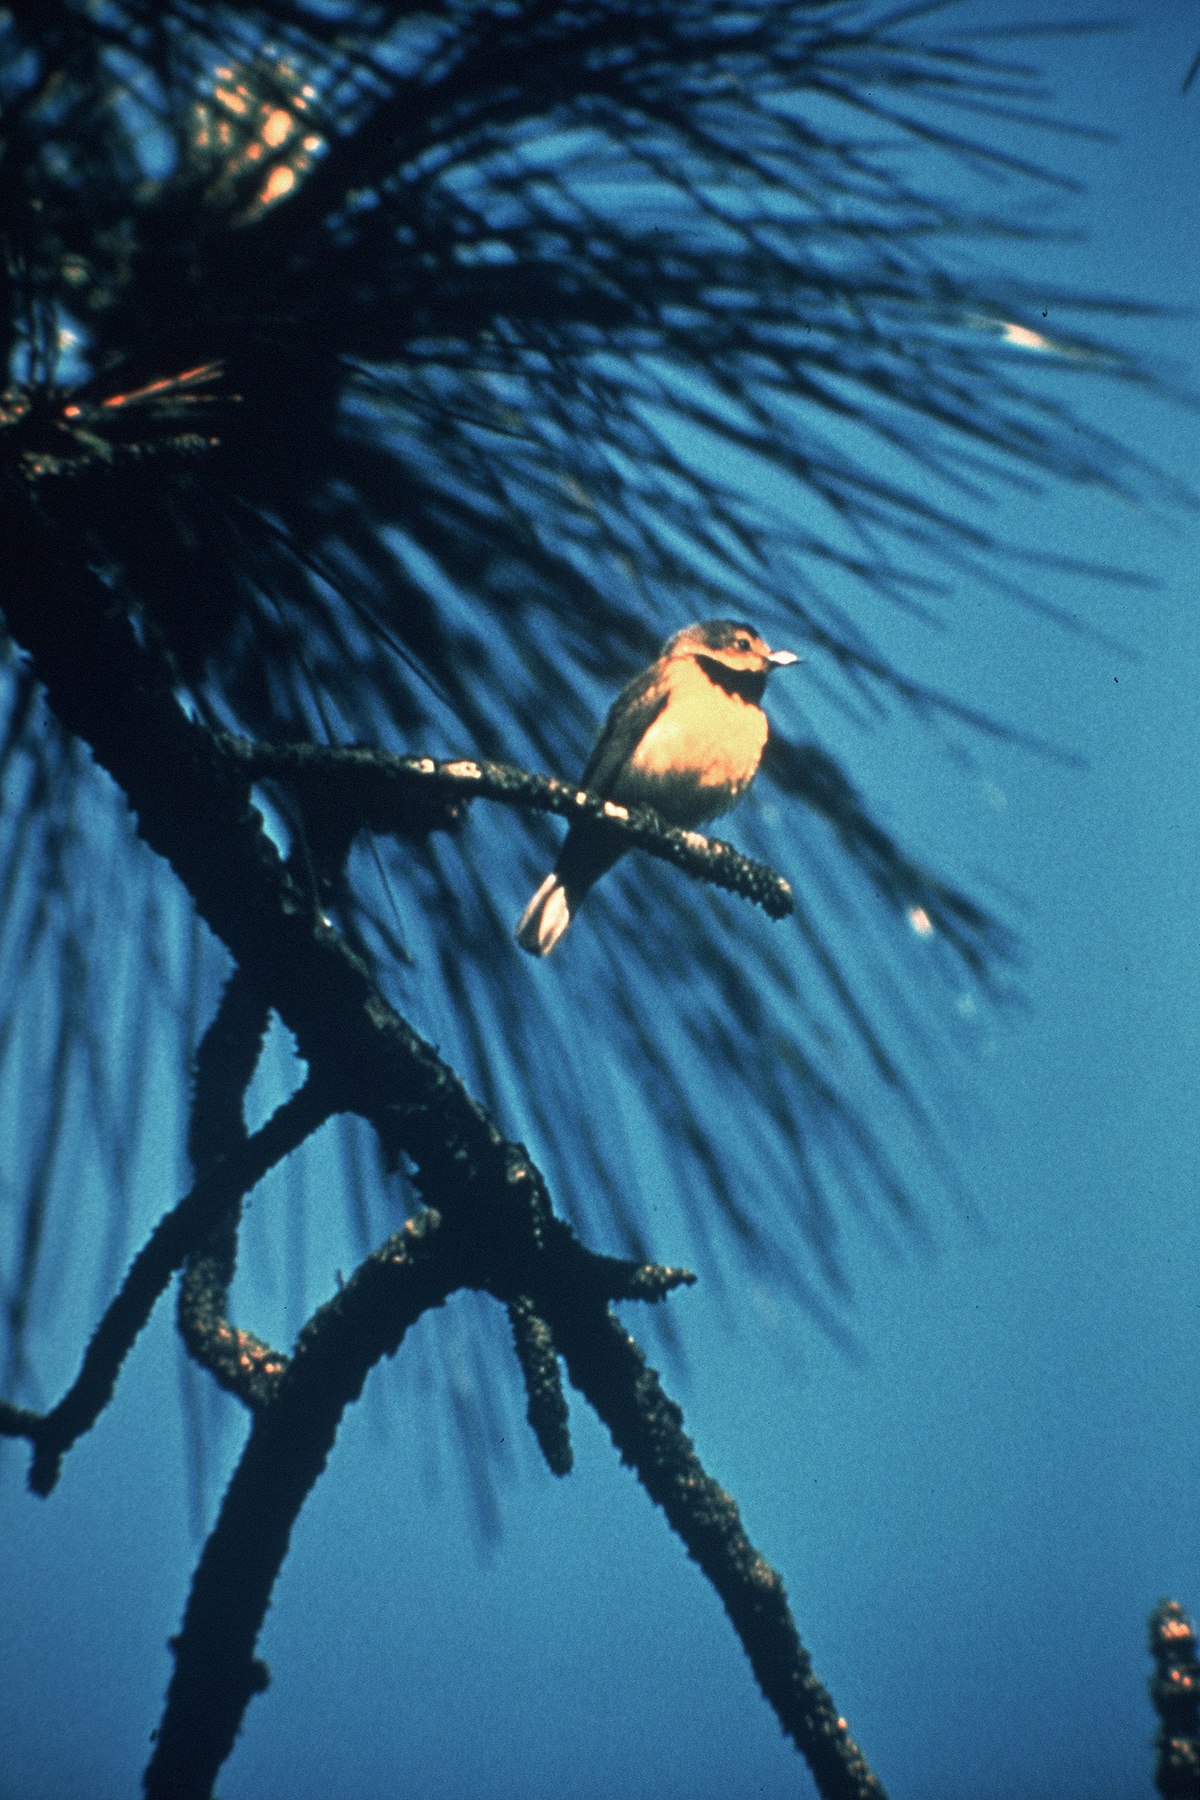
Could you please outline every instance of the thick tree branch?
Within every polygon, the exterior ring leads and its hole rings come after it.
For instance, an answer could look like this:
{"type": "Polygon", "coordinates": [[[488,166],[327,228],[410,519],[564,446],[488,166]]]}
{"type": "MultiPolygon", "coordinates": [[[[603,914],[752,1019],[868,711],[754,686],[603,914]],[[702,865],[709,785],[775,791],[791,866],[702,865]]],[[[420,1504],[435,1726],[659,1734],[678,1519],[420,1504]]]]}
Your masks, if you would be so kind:
{"type": "Polygon", "coordinates": [[[764,1696],[808,1763],[823,1800],[884,1800],[884,1792],[815,1673],[792,1620],[782,1579],[748,1540],[733,1498],[705,1471],[683,1429],[682,1412],[665,1394],[639,1346],[610,1311],[590,1305],[549,1308],[550,1325],[572,1380],[606,1424],[623,1461],[632,1467],[719,1595],[748,1656],[764,1696]]]}
{"type": "Polygon", "coordinates": [[[240,964],[253,972],[269,1005],[290,1031],[333,1110],[343,1107],[373,1119],[392,1147],[413,1159],[419,1183],[460,1195],[460,1204],[481,1203],[484,1188],[503,1193],[508,1177],[508,1146],[447,1065],[382,999],[364,964],[322,917],[285,867],[251,803],[249,785],[200,724],[188,718],[176,700],[169,672],[98,582],[59,583],[46,545],[25,544],[24,577],[5,598],[11,633],[28,652],[63,725],[86,743],[123,790],[145,841],[168,861],[204,919],[240,964]]]}

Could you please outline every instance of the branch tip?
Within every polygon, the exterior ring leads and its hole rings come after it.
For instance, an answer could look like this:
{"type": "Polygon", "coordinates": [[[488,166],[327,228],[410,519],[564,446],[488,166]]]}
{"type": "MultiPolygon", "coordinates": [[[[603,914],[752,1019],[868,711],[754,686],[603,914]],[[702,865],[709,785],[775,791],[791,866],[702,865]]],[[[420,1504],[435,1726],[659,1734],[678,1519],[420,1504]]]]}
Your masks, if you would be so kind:
{"type": "Polygon", "coordinates": [[[526,1388],[528,1421],[551,1473],[561,1478],[573,1468],[573,1454],[569,1433],[569,1415],[553,1336],[549,1326],[528,1296],[522,1295],[509,1303],[508,1310],[514,1346],[526,1388]]]}

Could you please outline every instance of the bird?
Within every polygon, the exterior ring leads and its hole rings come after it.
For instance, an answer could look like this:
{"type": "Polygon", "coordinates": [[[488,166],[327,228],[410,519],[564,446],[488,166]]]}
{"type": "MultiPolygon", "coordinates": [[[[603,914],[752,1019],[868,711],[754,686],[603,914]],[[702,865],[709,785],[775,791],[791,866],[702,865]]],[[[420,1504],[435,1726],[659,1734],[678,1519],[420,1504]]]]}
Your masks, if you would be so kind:
{"type": "MultiPolygon", "coordinates": [[[[648,804],[670,825],[690,830],[730,809],[753,781],[768,737],[768,721],[760,706],[770,671],[801,660],[793,651],[769,649],[763,638],[746,623],[721,619],[693,623],[668,638],[654,661],[626,685],[610,709],[581,777],[582,788],[625,806],[648,804]]],[[[538,887],[515,928],[516,943],[534,956],[545,957],[557,944],[594,883],[625,853],[622,839],[593,820],[572,823],[553,870],[538,887]]]]}

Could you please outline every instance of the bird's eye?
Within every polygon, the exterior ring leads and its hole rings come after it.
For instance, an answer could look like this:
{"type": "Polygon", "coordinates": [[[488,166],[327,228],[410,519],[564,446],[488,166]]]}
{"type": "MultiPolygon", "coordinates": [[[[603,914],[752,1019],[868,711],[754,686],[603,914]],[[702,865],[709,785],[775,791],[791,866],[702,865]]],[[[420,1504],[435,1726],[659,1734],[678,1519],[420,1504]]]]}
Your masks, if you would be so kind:
{"type": "Polygon", "coordinates": [[[752,647],[750,638],[744,634],[740,634],[735,640],[735,648],[744,652],[748,652],[752,647]]]}

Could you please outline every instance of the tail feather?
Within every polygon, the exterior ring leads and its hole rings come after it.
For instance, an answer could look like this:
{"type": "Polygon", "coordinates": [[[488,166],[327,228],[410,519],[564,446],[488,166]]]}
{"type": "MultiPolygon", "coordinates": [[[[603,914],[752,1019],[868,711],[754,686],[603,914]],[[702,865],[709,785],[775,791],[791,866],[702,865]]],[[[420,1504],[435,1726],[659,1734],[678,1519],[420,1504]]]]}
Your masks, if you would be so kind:
{"type": "Polygon", "coordinates": [[[531,954],[542,957],[550,952],[566,930],[573,914],[567,890],[557,872],[551,872],[539,886],[517,924],[515,935],[518,945],[531,954]]]}
{"type": "Polygon", "coordinates": [[[543,957],[554,948],[595,883],[623,854],[624,844],[615,834],[594,828],[582,830],[574,825],[565,839],[554,869],[540,885],[518,923],[515,932],[516,942],[534,956],[543,957]]]}

